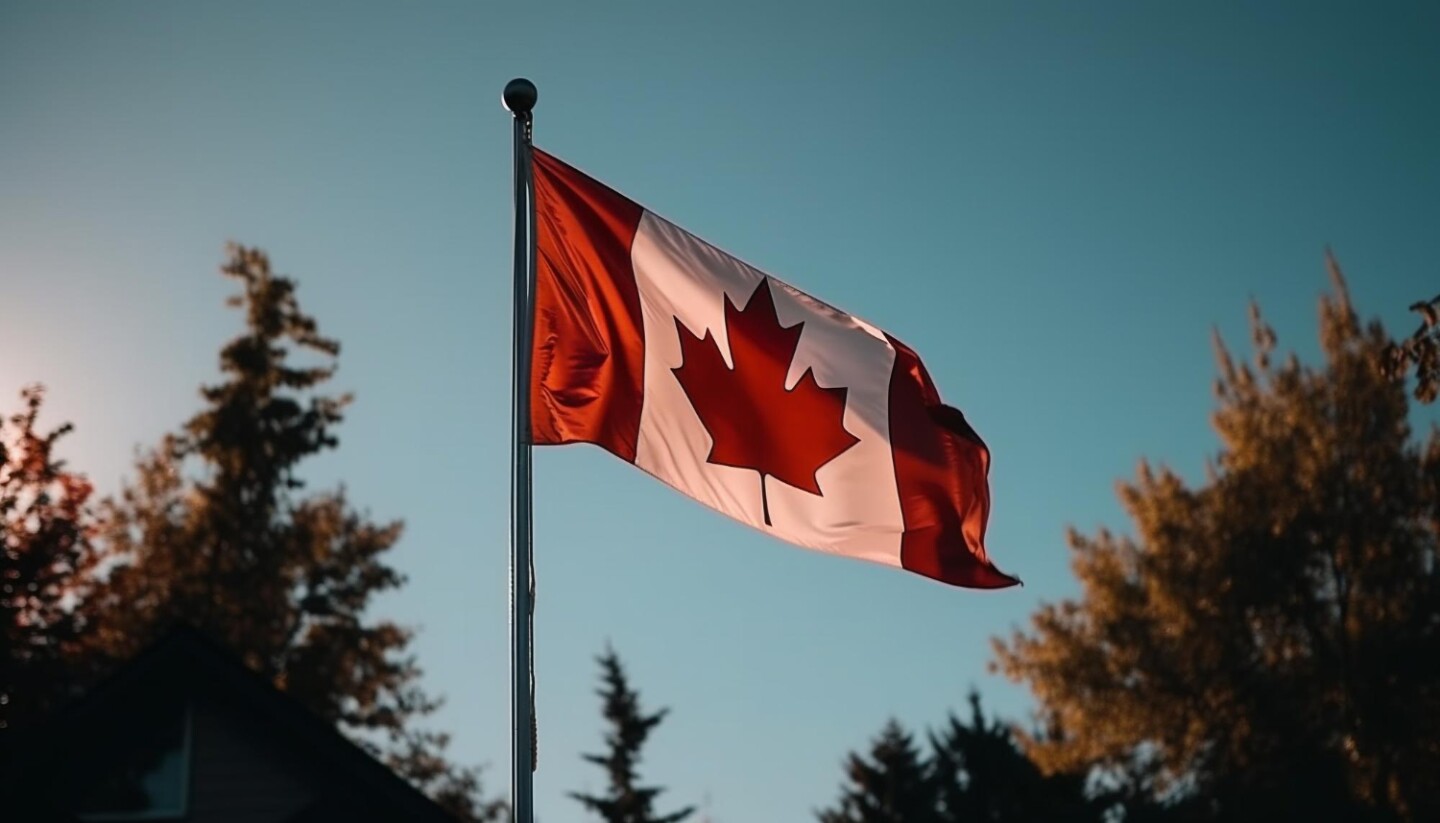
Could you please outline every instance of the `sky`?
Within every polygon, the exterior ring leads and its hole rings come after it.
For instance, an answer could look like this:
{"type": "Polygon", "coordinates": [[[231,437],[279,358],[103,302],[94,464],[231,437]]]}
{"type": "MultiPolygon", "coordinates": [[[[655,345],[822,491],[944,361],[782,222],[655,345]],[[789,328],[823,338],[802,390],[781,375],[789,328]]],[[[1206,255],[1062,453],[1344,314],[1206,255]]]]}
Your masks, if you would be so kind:
{"type": "Polygon", "coordinates": [[[511,125],[499,92],[514,75],[537,83],[536,143],[725,250],[891,332],[921,353],[946,400],[962,409],[993,450],[990,554],[1027,586],[989,593],[954,589],[902,572],[791,548],[702,508],[592,446],[539,449],[535,459],[539,756],[537,816],[548,823],[586,818],[565,792],[602,790],[604,775],[579,757],[602,744],[594,656],[613,643],[647,706],[672,708],[645,751],[643,778],[666,787],[660,808],[696,803],[716,823],[804,820],[836,797],[843,758],[894,716],[916,730],[941,722],[973,686],[1002,715],[1023,721],[1032,706],[1024,689],[988,672],[992,638],[1024,625],[1039,603],[1076,595],[1064,532],[1128,528],[1113,491],[1146,457],[1196,480],[1219,444],[1211,431],[1214,329],[1244,350],[1247,301],[1257,299],[1286,347],[1312,358],[1327,244],[1345,268],[1358,309],[1408,333],[1406,306],[1440,286],[1440,7],[1430,3],[716,3],[0,2],[0,409],[19,409],[19,387],[38,380],[49,388],[46,420],[77,425],[62,454],[106,493],[118,490],[136,453],[199,409],[198,386],[216,378],[218,348],[240,328],[217,270],[227,239],[257,245],[299,283],[300,302],[343,347],[335,388],[356,393],[337,450],[305,466],[311,489],[345,484],[352,500],[378,519],[403,518],[407,532],[390,557],[410,582],[373,611],[415,627],[425,686],[449,701],[432,722],[452,734],[455,758],[484,765],[488,791],[509,791],[507,556],[511,237],[511,125]]]}

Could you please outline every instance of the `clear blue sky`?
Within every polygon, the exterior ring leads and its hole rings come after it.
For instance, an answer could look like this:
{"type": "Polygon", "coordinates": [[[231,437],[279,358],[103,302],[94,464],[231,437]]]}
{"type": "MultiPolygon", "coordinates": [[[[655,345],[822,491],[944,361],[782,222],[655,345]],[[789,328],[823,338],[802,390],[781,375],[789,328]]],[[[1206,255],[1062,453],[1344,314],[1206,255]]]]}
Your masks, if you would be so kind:
{"type": "Polygon", "coordinates": [[[229,285],[214,273],[227,238],[261,246],[301,283],[301,300],[344,345],[338,387],[357,393],[338,452],[309,466],[314,486],[345,481],[355,502],[409,525],[394,559],[411,583],[376,610],[417,626],[426,685],[450,699],[436,722],[453,733],[459,759],[489,763],[488,789],[508,789],[506,561],[511,129],[498,92],[516,74],[538,83],[537,143],[719,246],[895,333],[924,355],[947,400],[961,406],[994,450],[992,555],[1027,588],[988,593],[951,589],[911,575],[788,548],[693,504],[592,447],[545,450],[536,456],[540,817],[549,823],[583,818],[565,791],[601,788],[602,774],[578,758],[601,743],[592,656],[613,640],[648,704],[674,708],[648,749],[644,775],[726,823],[802,820],[834,797],[844,751],[862,745],[891,714],[916,727],[939,721],[973,684],[1003,713],[1025,715],[1026,693],[986,673],[990,637],[1024,621],[1038,601],[1073,594],[1063,529],[1125,526],[1112,487],[1147,455],[1195,477],[1211,451],[1211,327],[1243,344],[1247,298],[1260,300],[1286,345],[1312,354],[1324,245],[1335,247],[1361,308],[1409,331],[1404,305],[1440,289],[1440,14],[1433,3],[953,3],[883,7],[878,3],[60,3],[0,1],[0,408],[17,408],[19,386],[39,379],[52,389],[48,417],[77,423],[66,453],[106,491],[116,490],[133,454],[192,413],[239,318],[221,306],[229,285]]]}

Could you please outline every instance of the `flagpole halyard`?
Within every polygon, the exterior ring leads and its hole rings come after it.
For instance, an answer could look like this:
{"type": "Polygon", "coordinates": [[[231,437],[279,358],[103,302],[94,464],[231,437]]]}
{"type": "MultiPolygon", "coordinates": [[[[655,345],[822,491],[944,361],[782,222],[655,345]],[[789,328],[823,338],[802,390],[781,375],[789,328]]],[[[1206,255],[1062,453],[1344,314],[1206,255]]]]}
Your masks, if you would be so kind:
{"type": "Polygon", "coordinates": [[[512,808],[515,823],[533,823],[533,775],[536,749],[533,692],[533,650],[532,467],[531,463],[530,394],[535,272],[535,215],[531,149],[532,111],[539,96],[535,85],[525,78],[515,78],[506,85],[501,99],[514,118],[514,181],[515,227],[512,343],[512,435],[510,589],[510,614],[512,657],[512,808]]]}

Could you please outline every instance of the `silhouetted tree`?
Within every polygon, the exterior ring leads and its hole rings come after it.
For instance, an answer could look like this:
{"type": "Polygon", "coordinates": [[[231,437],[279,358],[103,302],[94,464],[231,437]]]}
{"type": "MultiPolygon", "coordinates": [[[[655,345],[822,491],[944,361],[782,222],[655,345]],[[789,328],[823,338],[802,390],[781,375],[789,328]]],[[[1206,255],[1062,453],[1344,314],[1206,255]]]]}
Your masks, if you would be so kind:
{"type": "Polygon", "coordinates": [[[1440,820],[1440,437],[1433,431],[1423,447],[1412,440],[1405,389],[1381,374],[1388,338],[1379,323],[1360,324],[1337,266],[1333,267],[1333,290],[1319,304],[1323,366],[1270,362],[1276,337],[1252,307],[1255,365],[1237,364],[1218,341],[1218,408],[1212,420],[1223,445],[1203,484],[1192,487],[1171,471],[1141,464],[1137,481],[1120,486],[1120,496],[1134,523],[1134,535],[1069,535],[1081,597],[1041,607],[1029,628],[996,645],[999,669],[1034,692],[1043,718],[1064,732],[1053,739],[1025,739],[1027,752],[1050,772],[1090,769],[1158,801],[1187,801],[1187,812],[1216,819],[1440,820]]]}
{"type": "Polygon", "coordinates": [[[979,823],[983,821],[1045,820],[1066,823],[1100,823],[1107,808],[1125,805],[1109,795],[1096,801],[1087,798],[1085,773],[1046,775],[1020,749],[1008,725],[984,716],[978,694],[971,692],[968,723],[952,713],[940,730],[929,733],[929,757],[918,750],[910,735],[894,720],[889,721],[872,744],[868,756],[851,753],[845,763],[846,781],[836,807],[816,813],[821,823],[931,823],[979,823]]]}
{"type": "Polygon", "coordinates": [[[314,319],[300,308],[292,279],[272,273],[268,257],[259,250],[233,245],[221,272],[242,287],[228,303],[244,312],[244,331],[220,351],[222,382],[202,388],[205,408],[138,462],[136,478],[103,507],[102,543],[115,567],[87,603],[101,652],[119,657],[131,654],[174,623],[187,622],[230,646],[250,667],[344,730],[461,817],[490,821],[499,813],[497,804],[480,801],[475,771],[456,767],[443,758],[447,736],[416,727],[416,721],[439,705],[418,686],[419,669],[408,649],[411,631],[391,622],[368,617],[365,610],[375,595],[402,585],[404,578],[383,560],[402,532],[400,522],[376,523],[352,508],[343,489],[305,495],[297,467],[305,458],[337,446],[335,431],[349,398],[320,392],[334,373],[339,344],[321,334],[314,319]]]}
{"type": "Polygon", "coordinates": [[[600,796],[573,792],[569,795],[607,823],[677,823],[689,817],[694,811],[693,805],[662,816],[653,810],[654,800],[664,789],[639,785],[638,767],[644,742],[669,712],[666,708],[647,714],[641,710],[638,693],[631,688],[620,660],[612,648],[608,648],[598,659],[602,671],[601,686],[596,692],[602,698],[603,714],[609,729],[605,734],[606,754],[584,754],[584,759],[604,769],[609,782],[608,790],[600,796]]]}
{"type": "Polygon", "coordinates": [[[868,757],[853,753],[848,756],[845,764],[846,782],[842,787],[841,796],[834,808],[817,812],[817,819],[822,823],[938,823],[943,820],[937,809],[937,785],[924,758],[916,747],[911,735],[892,718],[872,744],[868,757]]]}
{"type": "Polygon", "coordinates": [[[68,471],[55,454],[56,443],[72,429],[68,423],[46,433],[37,426],[44,393],[38,385],[22,391],[23,411],[11,416],[8,430],[0,419],[0,644],[0,735],[38,717],[66,697],[74,678],[78,647],[84,638],[85,624],[73,607],[77,574],[92,561],[89,541],[90,516],[86,506],[92,488],[83,476],[68,471]]]}
{"type": "Polygon", "coordinates": [[[1100,822],[1103,804],[1086,798],[1086,774],[1064,773],[1046,776],[1019,748],[1008,724],[984,718],[978,693],[970,693],[970,716],[968,724],[952,713],[940,730],[929,735],[932,752],[931,767],[937,800],[938,819],[947,823],[968,823],[1041,820],[1062,823],[1100,822]]]}
{"type": "Polygon", "coordinates": [[[1413,370],[1416,377],[1414,397],[1423,403],[1433,403],[1440,394],[1440,294],[1428,300],[1415,302],[1409,308],[1420,315],[1421,323],[1409,337],[1391,343],[1386,347],[1382,361],[1385,372],[1392,379],[1402,379],[1413,370]]]}

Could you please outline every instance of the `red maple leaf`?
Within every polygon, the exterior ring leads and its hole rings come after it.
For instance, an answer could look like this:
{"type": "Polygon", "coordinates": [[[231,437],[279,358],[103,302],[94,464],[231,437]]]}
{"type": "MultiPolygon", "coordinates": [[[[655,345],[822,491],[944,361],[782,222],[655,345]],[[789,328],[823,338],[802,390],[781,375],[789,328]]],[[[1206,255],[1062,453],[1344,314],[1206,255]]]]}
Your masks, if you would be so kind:
{"type": "Polygon", "coordinates": [[[708,463],[758,471],[761,477],[764,523],[771,526],[765,482],[767,476],[815,495],[823,495],[815,476],[817,470],[860,441],[842,426],[848,389],[820,387],[809,368],[790,390],[784,386],[805,323],[781,327],[767,277],[760,282],[742,311],[726,295],[724,312],[733,368],[727,365],[710,329],[702,340],[676,319],[682,351],[682,365],[672,370],[712,440],[708,463]]]}

